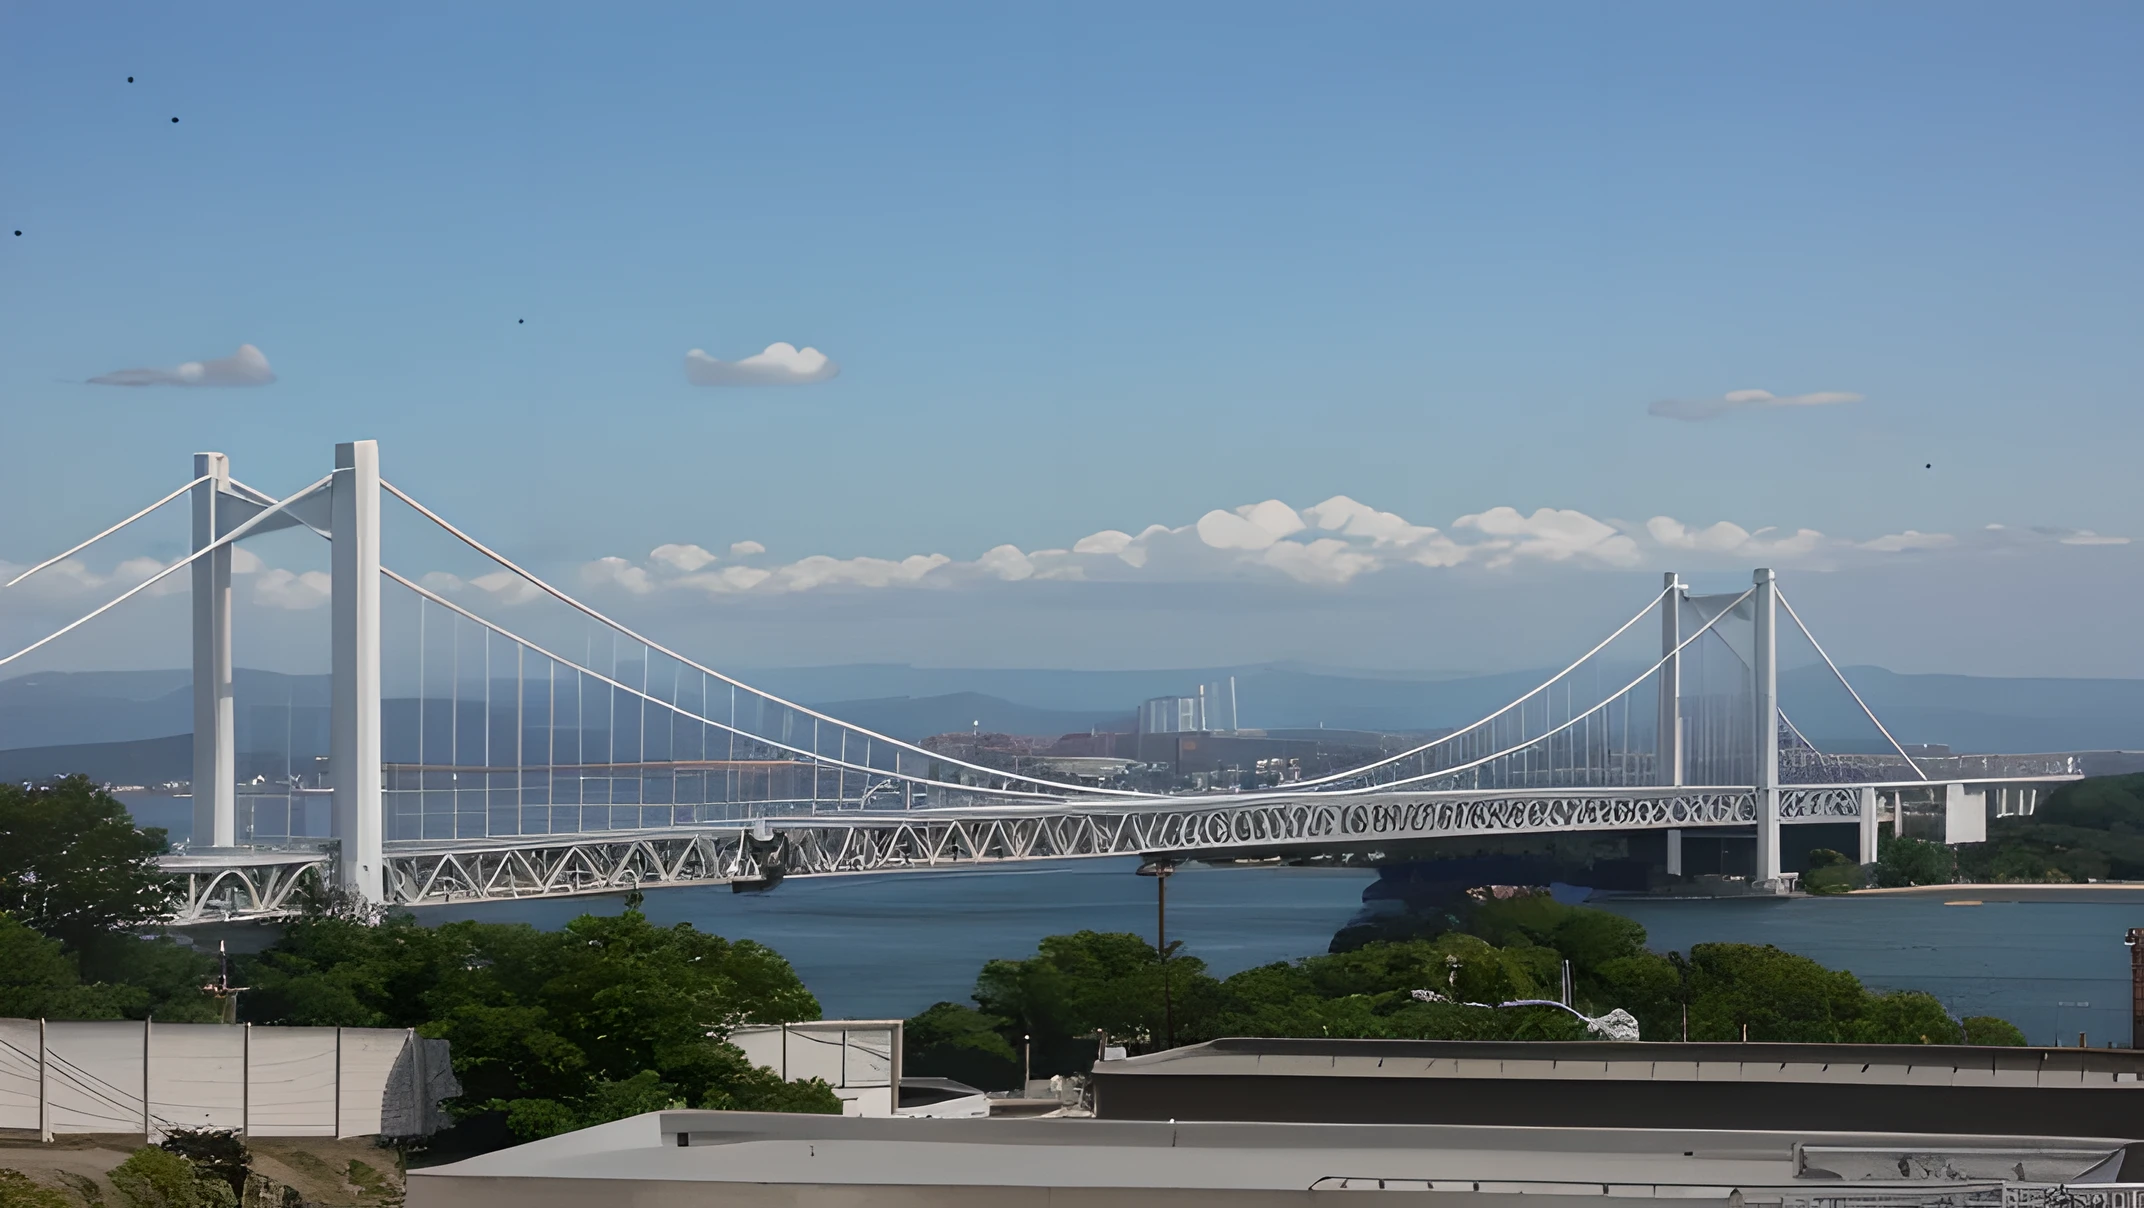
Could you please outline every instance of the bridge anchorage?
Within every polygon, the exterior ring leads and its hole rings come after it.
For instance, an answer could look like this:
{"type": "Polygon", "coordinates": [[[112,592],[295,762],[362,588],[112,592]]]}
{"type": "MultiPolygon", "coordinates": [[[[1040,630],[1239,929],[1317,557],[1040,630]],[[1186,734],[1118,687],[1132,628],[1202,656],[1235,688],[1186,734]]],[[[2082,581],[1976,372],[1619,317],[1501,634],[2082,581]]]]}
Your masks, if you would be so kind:
{"type": "Polygon", "coordinates": [[[380,907],[554,896],[1099,856],[1386,861],[1457,844],[1565,836],[1658,837],[1668,875],[1681,874],[1685,838],[1724,836],[1754,845],[1749,878],[1759,890],[1787,891],[1782,828],[1831,825],[1826,837],[1872,860],[1879,820],[1953,842],[1980,838],[1989,812],[2029,812],[2042,792],[2077,775],[2067,761],[1999,764],[1938,777],[1898,745],[1825,654],[1765,568],[1739,593],[1695,594],[1675,575],[1609,636],[1541,684],[1481,719],[1354,767],[1248,791],[1184,793],[1055,778],[898,740],[762,691],[637,633],[510,560],[381,477],[375,441],[339,444],[330,473],[281,498],[240,483],[222,453],[197,454],[192,481],[98,535],[22,573],[17,584],[186,496],[193,512],[190,554],[0,662],[13,664],[183,570],[190,574],[194,711],[193,839],[162,861],[181,887],[174,922],[281,917],[321,892],[380,907]],[[232,648],[234,552],[241,541],[288,528],[329,542],[330,643],[324,774],[305,751],[313,770],[241,780],[232,648]],[[1882,739],[1878,754],[1822,752],[1780,707],[1782,634],[1800,636],[1809,674],[1882,739]],[[484,573],[406,575],[382,562],[382,527],[390,514],[457,545],[484,573]],[[1657,649],[1640,624],[1658,618],[1657,649]]]}

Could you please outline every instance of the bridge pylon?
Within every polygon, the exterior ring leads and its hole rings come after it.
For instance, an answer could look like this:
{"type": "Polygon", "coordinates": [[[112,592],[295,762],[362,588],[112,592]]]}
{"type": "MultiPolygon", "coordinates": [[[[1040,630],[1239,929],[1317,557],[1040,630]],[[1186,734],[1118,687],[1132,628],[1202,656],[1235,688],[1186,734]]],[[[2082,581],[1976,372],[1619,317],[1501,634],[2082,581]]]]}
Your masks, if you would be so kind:
{"type": "Polygon", "coordinates": [[[1754,692],[1756,841],[1754,881],[1777,882],[1783,872],[1780,848],[1779,694],[1777,656],[1777,578],[1772,568],[1758,568],[1753,575],[1754,636],[1751,678],[1754,692]]]}
{"type": "Polygon", "coordinates": [[[330,765],[333,831],[339,842],[336,880],[340,888],[374,904],[385,900],[382,807],[380,478],[376,440],[339,443],[330,495],[331,585],[331,635],[330,765]]]}
{"type": "Polygon", "coordinates": [[[219,451],[195,454],[191,542],[193,552],[210,551],[192,562],[193,826],[194,845],[227,848],[237,844],[235,741],[232,638],[232,545],[215,545],[232,526],[229,501],[232,492],[229,458],[219,451]]]}

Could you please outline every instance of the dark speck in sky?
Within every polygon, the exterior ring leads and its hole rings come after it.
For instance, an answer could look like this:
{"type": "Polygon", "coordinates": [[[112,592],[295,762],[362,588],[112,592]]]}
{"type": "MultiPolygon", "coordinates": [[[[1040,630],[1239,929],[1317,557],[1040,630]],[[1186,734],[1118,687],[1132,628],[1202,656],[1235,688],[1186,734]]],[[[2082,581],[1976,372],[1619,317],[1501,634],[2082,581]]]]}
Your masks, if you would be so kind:
{"type": "Polygon", "coordinates": [[[131,76],[127,77],[127,83],[133,83],[135,78],[131,76]]]}
{"type": "Polygon", "coordinates": [[[517,319],[517,324],[525,324],[525,319],[517,319]]]}
{"type": "Polygon", "coordinates": [[[1932,469],[1932,463],[1928,463],[1924,465],[1924,469],[1932,469]]]}
{"type": "Polygon", "coordinates": [[[179,123],[179,117],[174,116],[171,120],[173,124],[179,123]]]}

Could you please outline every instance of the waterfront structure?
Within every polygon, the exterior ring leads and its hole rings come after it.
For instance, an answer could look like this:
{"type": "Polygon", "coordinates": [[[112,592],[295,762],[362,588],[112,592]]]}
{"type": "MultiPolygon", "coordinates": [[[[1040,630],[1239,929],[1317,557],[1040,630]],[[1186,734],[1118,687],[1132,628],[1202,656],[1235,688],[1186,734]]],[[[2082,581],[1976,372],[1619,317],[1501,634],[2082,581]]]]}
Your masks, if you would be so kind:
{"type": "Polygon", "coordinates": [[[18,583],[184,495],[194,506],[194,552],[35,643],[0,657],[4,667],[184,569],[192,576],[195,723],[194,840],[164,863],[187,887],[176,922],[281,915],[307,877],[368,903],[394,905],[611,892],[690,884],[770,885],[784,877],[1082,857],[1382,859],[1436,842],[1557,836],[1658,837],[1665,873],[1680,875],[1686,835],[1750,847],[1750,883],[1768,893],[1791,887],[1781,827],[1828,826],[1870,861],[1880,819],[1952,843],[1982,839],[1990,810],[2029,811],[2044,790],[2076,774],[2069,760],[1936,778],[1898,745],[1843,678],[1837,681],[1890,747],[1889,763],[1819,752],[1777,705],[1782,626],[1816,643],[1766,568],[1741,593],[1695,594],[1674,575],[1623,625],[1562,671],[1481,719],[1413,746],[1257,791],[1176,795],[990,766],[874,732],[759,690],[633,631],[515,563],[383,478],[374,441],[339,444],[331,473],[281,499],[243,484],[220,453],[197,456],[192,480],[147,509],[17,577],[18,583]],[[237,541],[281,528],[310,530],[330,542],[331,679],[326,790],[294,782],[242,793],[235,781],[230,562],[237,541]],[[472,594],[383,562],[381,515],[395,505],[497,567],[472,594]],[[579,643],[535,640],[483,612],[490,590],[543,602],[584,632],[579,643]],[[1657,615],[1660,657],[1630,679],[1600,657],[1611,643],[1657,615]],[[329,833],[313,833],[296,821],[324,794],[329,833]]]}
{"type": "Polygon", "coordinates": [[[1383,1193],[1379,1200],[1484,1208],[1550,1195],[1691,1208],[2053,1208],[2057,1205],[2133,1208],[2144,1171],[2144,1152],[2119,1136],[1982,1133],[1944,1135],[1821,1129],[1765,1130],[1423,1125],[1328,1125],[1055,1119],[945,1120],[672,1111],[651,1113],[446,1165],[409,1171],[408,1208],[548,1208],[599,1202],[659,1205],[707,1203],[794,1208],[918,1205],[1075,1208],[1152,1202],[1194,1208],[1363,1202],[1354,1193],[1383,1193]]]}

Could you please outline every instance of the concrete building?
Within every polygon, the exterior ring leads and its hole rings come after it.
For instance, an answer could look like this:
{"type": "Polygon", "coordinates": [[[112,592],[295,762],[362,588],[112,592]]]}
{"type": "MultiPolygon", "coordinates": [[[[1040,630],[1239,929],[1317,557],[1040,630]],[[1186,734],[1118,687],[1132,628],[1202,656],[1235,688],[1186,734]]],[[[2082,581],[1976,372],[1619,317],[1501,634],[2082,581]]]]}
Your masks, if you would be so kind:
{"type": "Polygon", "coordinates": [[[1142,703],[1137,714],[1137,732],[1142,735],[1193,732],[1231,732],[1239,728],[1235,680],[1233,676],[1200,686],[1195,695],[1155,697],[1142,703]]]}
{"type": "Polygon", "coordinates": [[[1612,1121],[1637,1128],[1834,1129],[1936,1133],[2039,1131],[2144,1139],[2144,1051],[1899,1045],[1609,1042],[1473,1042],[1319,1039],[1228,1039],[1095,1065],[1092,1075],[1095,1114],[1106,1119],[1585,1126],[1612,1121]]]}
{"type": "Polygon", "coordinates": [[[1058,1119],[1010,1120],[889,1119],[667,1110],[408,1174],[407,1208],[562,1208],[592,1204],[866,1208],[877,1205],[1013,1208],[1164,1204],[1179,1208],[1403,1202],[1470,1208],[1529,1204],[1537,1194],[1679,1208],[1884,1208],[2049,1208],[2057,1204],[2134,1208],[2144,1174],[2144,1149],[2107,1136],[1899,1134],[1819,1130],[1728,1131],[1430,1125],[1326,1125],[1058,1119]]]}

